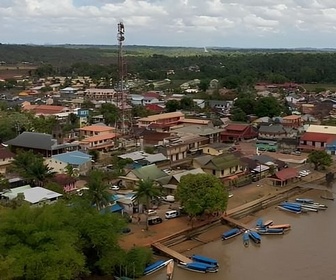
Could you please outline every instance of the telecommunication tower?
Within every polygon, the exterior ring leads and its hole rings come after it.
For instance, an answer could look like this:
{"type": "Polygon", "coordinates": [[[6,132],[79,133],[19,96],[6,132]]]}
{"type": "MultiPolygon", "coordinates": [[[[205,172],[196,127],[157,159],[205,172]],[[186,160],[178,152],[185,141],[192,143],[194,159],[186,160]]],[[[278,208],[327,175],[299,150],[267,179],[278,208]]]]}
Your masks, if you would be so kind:
{"type": "Polygon", "coordinates": [[[119,84],[117,88],[118,93],[117,94],[117,103],[120,110],[120,107],[122,112],[121,117],[121,133],[125,135],[125,106],[124,85],[124,77],[125,79],[124,66],[123,45],[124,39],[125,41],[125,35],[124,37],[125,30],[123,22],[119,22],[118,25],[118,32],[117,37],[119,46],[118,53],[118,62],[119,80],[119,84]]]}

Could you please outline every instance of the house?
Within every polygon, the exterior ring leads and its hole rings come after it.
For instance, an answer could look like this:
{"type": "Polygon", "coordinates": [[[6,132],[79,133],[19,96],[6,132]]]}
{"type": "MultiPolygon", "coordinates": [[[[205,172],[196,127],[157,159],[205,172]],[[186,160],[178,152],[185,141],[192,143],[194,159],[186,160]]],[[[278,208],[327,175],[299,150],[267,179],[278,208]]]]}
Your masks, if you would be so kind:
{"type": "Polygon", "coordinates": [[[117,135],[116,133],[103,133],[98,135],[84,138],[79,143],[80,147],[84,150],[92,150],[103,151],[107,151],[114,147],[115,147],[117,135]]]}
{"type": "Polygon", "coordinates": [[[277,150],[280,151],[295,151],[299,145],[299,140],[298,138],[294,139],[287,138],[277,139],[277,150]]]}
{"type": "Polygon", "coordinates": [[[105,134],[110,134],[115,132],[115,128],[113,127],[108,126],[106,125],[96,124],[94,125],[86,126],[79,128],[80,132],[79,136],[82,137],[90,137],[105,134]]]}
{"type": "Polygon", "coordinates": [[[258,134],[256,130],[252,125],[248,124],[237,124],[231,123],[233,124],[229,124],[223,129],[225,129],[221,134],[221,141],[224,142],[235,142],[243,140],[256,138],[258,134]]]}
{"type": "Polygon", "coordinates": [[[143,97],[142,101],[142,105],[146,106],[148,104],[155,104],[159,102],[159,98],[158,100],[157,98],[148,96],[149,97],[143,97]]]}
{"type": "Polygon", "coordinates": [[[146,117],[138,119],[137,123],[138,127],[148,127],[154,130],[165,132],[163,131],[169,131],[172,127],[178,125],[184,118],[184,114],[179,111],[177,112],[166,113],[153,115],[146,117]]]}
{"type": "Polygon", "coordinates": [[[298,134],[297,130],[293,129],[289,127],[285,127],[281,124],[271,124],[269,125],[261,125],[259,129],[258,135],[258,139],[271,140],[275,140],[285,138],[296,138],[298,134]]]}
{"type": "Polygon", "coordinates": [[[130,101],[132,105],[143,105],[143,102],[142,102],[144,98],[144,96],[137,94],[131,94],[129,97],[130,101]]]}
{"type": "Polygon", "coordinates": [[[214,126],[210,124],[208,125],[188,125],[183,127],[177,128],[175,128],[171,131],[177,134],[183,136],[183,135],[190,136],[190,135],[199,136],[207,138],[207,139],[203,144],[219,142],[221,142],[220,135],[223,130],[225,129],[213,127],[214,126]]]}
{"type": "Polygon", "coordinates": [[[0,143],[0,174],[5,174],[7,170],[7,169],[10,165],[15,155],[15,154],[11,152],[8,148],[3,146],[0,143]]]}
{"type": "Polygon", "coordinates": [[[92,156],[82,152],[78,151],[70,151],[72,152],[68,152],[55,155],[51,156],[50,158],[46,159],[46,164],[48,164],[49,168],[52,168],[52,170],[58,173],[66,173],[66,167],[69,165],[73,167],[76,176],[81,175],[86,175],[92,168],[92,156]]]}
{"type": "Polygon", "coordinates": [[[78,90],[77,88],[69,87],[65,87],[67,88],[60,89],[60,93],[61,95],[68,94],[75,94],[78,90]]]}
{"type": "Polygon", "coordinates": [[[301,127],[303,124],[301,117],[302,116],[294,115],[289,115],[291,116],[286,116],[282,118],[282,124],[284,127],[297,128],[301,127]]]}
{"type": "Polygon", "coordinates": [[[209,143],[202,147],[202,150],[203,154],[207,154],[215,156],[218,155],[222,154],[230,150],[232,146],[231,144],[219,143],[209,143]]]}
{"type": "Polygon", "coordinates": [[[165,157],[162,153],[150,154],[146,153],[142,151],[138,151],[130,153],[129,153],[117,156],[120,158],[125,159],[130,159],[134,161],[132,162],[139,163],[141,167],[141,165],[148,165],[157,163],[161,162],[166,161],[168,160],[166,156],[165,157]]]}
{"type": "Polygon", "coordinates": [[[24,150],[26,151],[31,150],[37,153],[41,154],[45,157],[50,157],[53,155],[63,153],[67,151],[72,151],[78,149],[78,144],[74,143],[58,143],[56,139],[52,138],[52,135],[48,134],[32,132],[23,132],[17,136],[17,137],[6,142],[5,144],[10,145],[13,152],[15,153],[19,150],[24,150]]]}
{"type": "Polygon", "coordinates": [[[233,104],[233,101],[214,100],[208,100],[207,103],[208,106],[213,109],[223,111],[229,111],[231,108],[233,104]]]}
{"type": "Polygon", "coordinates": [[[206,137],[190,135],[185,135],[187,136],[177,137],[172,137],[165,140],[169,142],[166,142],[165,144],[158,147],[158,152],[160,152],[166,156],[171,162],[183,159],[185,159],[189,153],[192,154],[199,152],[201,150],[200,148],[203,144],[207,143],[208,139],[206,137]]]}
{"type": "Polygon", "coordinates": [[[233,177],[234,175],[238,176],[243,174],[244,168],[239,158],[234,155],[235,154],[230,153],[227,153],[216,156],[212,156],[208,155],[199,157],[193,159],[193,164],[194,168],[202,168],[206,173],[211,174],[217,177],[222,179],[226,177],[233,177]]]}
{"type": "Polygon", "coordinates": [[[163,177],[166,177],[167,175],[165,172],[160,169],[154,164],[153,164],[134,169],[129,171],[125,176],[122,176],[118,177],[122,180],[122,184],[127,187],[134,187],[139,180],[144,180],[149,179],[154,181],[163,177]]]}
{"type": "Polygon", "coordinates": [[[112,100],[116,98],[116,91],[113,89],[92,88],[91,88],[84,90],[84,92],[85,95],[88,99],[93,100],[112,100]]]}
{"type": "Polygon", "coordinates": [[[2,196],[10,200],[14,199],[15,198],[21,193],[23,194],[24,198],[25,201],[30,203],[33,206],[41,206],[45,204],[51,204],[57,201],[59,197],[63,195],[56,192],[46,189],[42,187],[32,187],[28,185],[20,187],[11,189],[8,191],[2,194],[2,196]]]}
{"type": "Polygon", "coordinates": [[[327,143],[332,143],[336,138],[336,134],[327,134],[323,133],[305,132],[300,138],[300,140],[298,148],[302,151],[323,150],[325,150],[327,143]]]}
{"type": "Polygon", "coordinates": [[[211,122],[211,120],[205,119],[198,119],[186,118],[181,121],[181,124],[189,126],[193,125],[196,126],[208,126],[211,122]]]}
{"type": "Polygon", "coordinates": [[[76,179],[66,174],[55,174],[55,175],[52,179],[52,181],[60,185],[64,192],[65,193],[70,193],[78,190],[76,187],[76,179]]]}
{"type": "Polygon", "coordinates": [[[171,133],[167,132],[156,132],[158,131],[148,129],[144,127],[140,128],[135,127],[134,130],[134,135],[136,140],[139,140],[140,146],[142,148],[147,145],[163,145],[165,139],[171,136],[171,133]]]}
{"type": "Polygon", "coordinates": [[[71,113],[69,108],[68,107],[52,105],[34,105],[28,104],[22,107],[23,111],[28,111],[36,115],[37,116],[55,116],[59,114],[65,114],[67,115],[71,113]]]}
{"type": "Polygon", "coordinates": [[[163,106],[156,104],[147,104],[146,103],[145,108],[148,110],[152,112],[155,112],[156,114],[160,114],[165,110],[164,106],[163,106]]]}
{"type": "Polygon", "coordinates": [[[274,186],[284,186],[288,184],[288,183],[295,182],[299,180],[298,175],[298,170],[294,168],[286,168],[275,173],[270,179],[273,183],[274,186]]]}

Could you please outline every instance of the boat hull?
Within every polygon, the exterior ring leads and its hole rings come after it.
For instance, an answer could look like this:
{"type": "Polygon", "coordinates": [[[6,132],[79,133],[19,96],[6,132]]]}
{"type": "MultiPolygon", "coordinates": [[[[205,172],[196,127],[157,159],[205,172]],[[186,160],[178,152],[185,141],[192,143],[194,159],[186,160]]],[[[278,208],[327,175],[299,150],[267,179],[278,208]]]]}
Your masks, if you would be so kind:
{"type": "Polygon", "coordinates": [[[177,266],[186,270],[193,271],[191,272],[206,273],[214,273],[218,272],[218,267],[213,266],[202,263],[194,262],[190,262],[192,263],[178,263],[177,266]]]}
{"type": "Polygon", "coordinates": [[[156,272],[157,271],[167,266],[170,262],[171,261],[173,261],[173,259],[172,259],[165,261],[161,260],[154,263],[146,267],[144,272],[143,275],[149,275],[156,272]]]}
{"type": "Polygon", "coordinates": [[[243,234],[243,243],[245,247],[248,247],[249,245],[249,241],[250,239],[248,230],[247,232],[246,230],[243,234]]]}
{"type": "Polygon", "coordinates": [[[223,233],[222,236],[222,240],[226,240],[232,238],[241,234],[243,232],[239,229],[237,228],[233,228],[235,229],[232,229],[228,231],[223,233]]]}
{"type": "Polygon", "coordinates": [[[249,236],[252,241],[257,244],[260,244],[261,242],[261,238],[259,234],[258,233],[253,231],[249,231],[249,236]]]}
{"type": "Polygon", "coordinates": [[[195,254],[191,256],[191,260],[194,262],[201,263],[217,267],[219,266],[218,263],[218,261],[214,259],[209,258],[201,255],[197,255],[195,254]]]}
{"type": "Polygon", "coordinates": [[[273,229],[268,228],[264,229],[260,229],[256,231],[261,235],[280,235],[284,234],[284,229],[273,229]]]}

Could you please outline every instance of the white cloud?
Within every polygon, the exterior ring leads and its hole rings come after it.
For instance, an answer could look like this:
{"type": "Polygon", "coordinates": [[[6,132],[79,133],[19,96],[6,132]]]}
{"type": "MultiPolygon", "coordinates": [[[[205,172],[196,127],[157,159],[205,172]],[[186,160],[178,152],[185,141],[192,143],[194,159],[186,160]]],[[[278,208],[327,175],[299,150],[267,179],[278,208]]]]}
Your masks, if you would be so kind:
{"type": "Polygon", "coordinates": [[[335,43],[329,32],[335,32],[336,26],[336,0],[330,0],[262,0],[92,0],[0,0],[0,7],[1,43],[78,43],[101,44],[116,44],[117,23],[122,19],[126,29],[126,44],[169,45],[185,45],[203,46],[209,44],[219,46],[253,47],[258,46],[273,47],[312,46],[307,44],[316,44],[311,47],[333,47],[335,43]],[[318,40],[307,39],[308,32],[318,32],[318,40]]]}

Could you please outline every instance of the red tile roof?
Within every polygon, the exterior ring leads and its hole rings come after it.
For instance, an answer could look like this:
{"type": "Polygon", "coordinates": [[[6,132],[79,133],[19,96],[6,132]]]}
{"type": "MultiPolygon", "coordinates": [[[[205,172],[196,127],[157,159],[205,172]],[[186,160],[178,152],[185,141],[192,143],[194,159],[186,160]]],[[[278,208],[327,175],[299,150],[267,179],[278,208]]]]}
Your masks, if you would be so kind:
{"type": "Polygon", "coordinates": [[[293,168],[286,168],[282,170],[277,172],[275,175],[275,177],[282,181],[285,181],[289,179],[292,179],[298,176],[298,172],[297,169],[293,168]]]}
{"type": "Polygon", "coordinates": [[[245,130],[249,125],[247,124],[230,124],[225,127],[226,131],[230,130],[230,131],[234,130],[232,131],[237,131],[241,132],[245,130]]]}
{"type": "Polygon", "coordinates": [[[11,152],[8,148],[2,147],[0,147],[0,159],[2,160],[14,158],[15,154],[11,152]]]}
{"type": "Polygon", "coordinates": [[[302,141],[309,141],[322,142],[326,142],[331,139],[336,139],[336,135],[334,134],[328,134],[313,132],[307,132],[303,134],[300,139],[302,141]]]}

